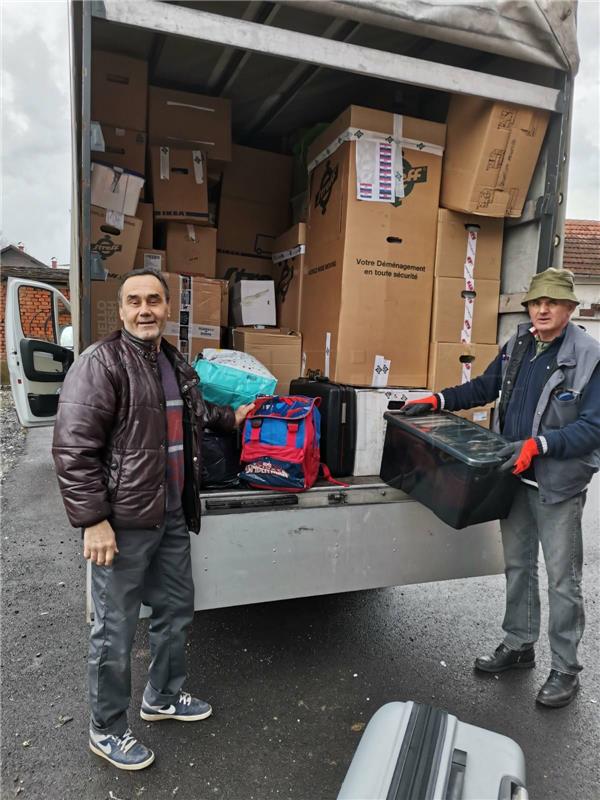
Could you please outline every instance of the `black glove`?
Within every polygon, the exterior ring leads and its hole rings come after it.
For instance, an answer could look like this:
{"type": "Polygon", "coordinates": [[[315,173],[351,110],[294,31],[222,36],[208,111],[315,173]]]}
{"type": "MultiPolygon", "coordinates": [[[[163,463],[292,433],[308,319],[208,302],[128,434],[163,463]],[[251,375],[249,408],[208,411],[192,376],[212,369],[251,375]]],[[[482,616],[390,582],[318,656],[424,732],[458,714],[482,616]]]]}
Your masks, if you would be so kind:
{"type": "Polygon", "coordinates": [[[409,417],[422,415],[439,410],[441,406],[440,395],[434,394],[420,399],[407,402],[399,413],[409,417]]]}

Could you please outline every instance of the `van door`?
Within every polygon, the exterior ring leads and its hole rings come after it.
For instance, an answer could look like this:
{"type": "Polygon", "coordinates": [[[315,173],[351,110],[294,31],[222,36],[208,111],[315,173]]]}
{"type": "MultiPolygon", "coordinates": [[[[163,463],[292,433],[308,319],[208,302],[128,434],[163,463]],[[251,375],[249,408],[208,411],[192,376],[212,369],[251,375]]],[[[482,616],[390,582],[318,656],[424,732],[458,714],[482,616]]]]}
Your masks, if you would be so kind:
{"type": "Polygon", "coordinates": [[[7,282],[6,307],[5,313],[7,360],[14,403],[20,423],[25,427],[48,426],[55,421],[60,391],[66,374],[74,359],[72,343],[72,329],[70,304],[60,292],[50,285],[35,281],[9,278],[7,282]]]}

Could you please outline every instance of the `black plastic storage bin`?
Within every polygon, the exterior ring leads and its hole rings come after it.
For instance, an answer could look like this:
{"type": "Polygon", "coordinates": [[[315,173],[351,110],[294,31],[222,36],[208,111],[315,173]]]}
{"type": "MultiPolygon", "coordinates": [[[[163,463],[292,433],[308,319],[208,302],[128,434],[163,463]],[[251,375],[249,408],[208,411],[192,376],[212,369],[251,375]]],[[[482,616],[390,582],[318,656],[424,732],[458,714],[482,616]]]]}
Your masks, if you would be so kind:
{"type": "Polygon", "coordinates": [[[510,471],[501,472],[497,469],[503,460],[496,453],[508,443],[501,436],[448,412],[443,412],[416,417],[407,417],[398,412],[389,411],[384,414],[387,426],[380,476],[387,484],[404,491],[429,508],[444,522],[457,529],[470,525],[507,517],[519,481],[510,471]]]}

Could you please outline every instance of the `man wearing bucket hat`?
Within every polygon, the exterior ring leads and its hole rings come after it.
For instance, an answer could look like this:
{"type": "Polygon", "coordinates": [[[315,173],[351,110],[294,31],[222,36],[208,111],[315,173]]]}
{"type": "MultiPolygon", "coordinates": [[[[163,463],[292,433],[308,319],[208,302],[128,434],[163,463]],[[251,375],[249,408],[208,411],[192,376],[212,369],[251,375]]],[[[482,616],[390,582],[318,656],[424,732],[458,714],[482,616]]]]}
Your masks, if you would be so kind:
{"type": "Polygon", "coordinates": [[[445,409],[451,411],[471,408],[499,400],[494,426],[510,443],[500,453],[507,459],[499,469],[510,470],[522,480],[507,518],[501,521],[506,581],[506,609],[503,623],[504,639],[492,654],[475,659],[475,669],[490,673],[535,667],[534,646],[539,634],[540,614],[537,562],[540,542],[548,575],[549,624],[548,631],[552,657],[550,674],[537,696],[537,702],[553,708],[569,704],[579,688],[578,674],[582,668],[576,652],[584,630],[584,608],[581,584],[583,553],[581,522],[587,486],[593,474],[600,468],[600,344],[569,319],[579,302],[574,294],[573,275],[569,270],[551,268],[534,276],[523,302],[531,321],[521,325],[482,375],[469,382],[407,404],[403,412],[410,416],[445,409]]]}

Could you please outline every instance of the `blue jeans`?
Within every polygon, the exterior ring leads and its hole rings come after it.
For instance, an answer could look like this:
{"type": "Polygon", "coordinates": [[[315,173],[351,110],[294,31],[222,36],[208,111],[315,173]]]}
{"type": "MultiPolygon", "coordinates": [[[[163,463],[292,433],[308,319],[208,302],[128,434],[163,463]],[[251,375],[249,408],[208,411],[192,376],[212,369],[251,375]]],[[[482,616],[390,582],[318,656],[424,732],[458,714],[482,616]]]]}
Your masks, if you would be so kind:
{"type": "Polygon", "coordinates": [[[540,609],[538,575],[538,550],[541,542],[548,578],[549,622],[548,633],[552,656],[551,668],[563,673],[577,674],[582,668],[577,658],[577,648],[583,634],[585,621],[582,588],[583,543],[581,523],[586,491],[567,500],[551,505],[541,503],[537,489],[521,482],[508,518],[501,521],[506,581],[506,610],[503,627],[505,633],[504,644],[511,649],[520,650],[531,646],[538,640],[540,625],[540,609]]]}

